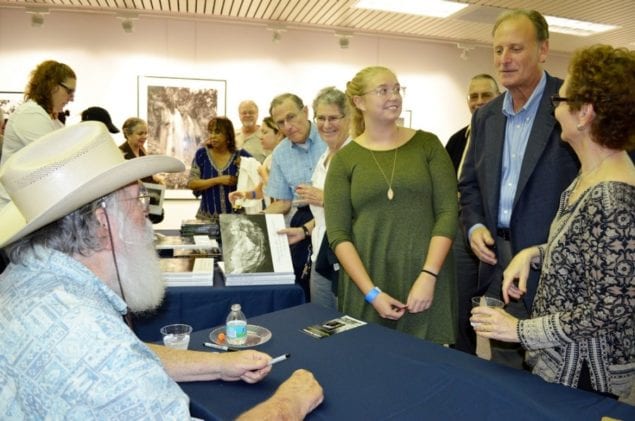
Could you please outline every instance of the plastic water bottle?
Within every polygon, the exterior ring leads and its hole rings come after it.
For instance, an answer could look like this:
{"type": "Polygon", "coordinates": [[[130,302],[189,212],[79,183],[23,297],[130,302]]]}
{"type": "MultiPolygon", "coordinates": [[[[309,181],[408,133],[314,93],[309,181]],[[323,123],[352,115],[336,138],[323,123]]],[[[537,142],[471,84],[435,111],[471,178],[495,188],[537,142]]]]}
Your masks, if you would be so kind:
{"type": "Polygon", "coordinates": [[[226,320],[226,338],[228,345],[244,345],[247,339],[247,321],[245,316],[241,309],[241,304],[232,304],[230,312],[226,320]]]}

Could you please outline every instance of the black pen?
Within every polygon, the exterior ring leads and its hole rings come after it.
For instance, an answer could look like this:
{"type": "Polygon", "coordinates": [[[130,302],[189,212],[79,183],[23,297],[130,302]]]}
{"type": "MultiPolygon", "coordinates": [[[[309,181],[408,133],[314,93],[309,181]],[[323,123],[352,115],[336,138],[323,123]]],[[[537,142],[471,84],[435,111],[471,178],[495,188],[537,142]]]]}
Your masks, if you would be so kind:
{"type": "Polygon", "coordinates": [[[204,342],[204,346],[215,349],[220,350],[226,351],[230,352],[235,351],[237,350],[224,345],[219,345],[209,342],[204,342]]]}

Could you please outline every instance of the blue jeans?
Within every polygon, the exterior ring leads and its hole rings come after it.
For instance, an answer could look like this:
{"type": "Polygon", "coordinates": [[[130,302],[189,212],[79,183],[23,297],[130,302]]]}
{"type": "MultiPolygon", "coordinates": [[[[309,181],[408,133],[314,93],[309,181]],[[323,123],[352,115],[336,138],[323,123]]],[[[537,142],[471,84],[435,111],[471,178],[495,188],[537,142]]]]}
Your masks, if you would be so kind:
{"type": "Polygon", "coordinates": [[[319,274],[315,269],[315,264],[311,265],[310,284],[310,302],[328,308],[336,310],[337,308],[337,299],[332,290],[332,284],[331,280],[319,274]]]}

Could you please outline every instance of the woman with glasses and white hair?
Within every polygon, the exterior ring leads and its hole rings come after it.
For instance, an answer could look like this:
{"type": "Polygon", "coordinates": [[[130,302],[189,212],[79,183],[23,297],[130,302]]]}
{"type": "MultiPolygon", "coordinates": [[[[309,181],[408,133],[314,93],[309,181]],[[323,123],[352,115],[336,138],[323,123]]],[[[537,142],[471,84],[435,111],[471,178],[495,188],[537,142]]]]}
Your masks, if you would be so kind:
{"type": "Polygon", "coordinates": [[[456,326],[456,295],[453,264],[450,257],[450,249],[457,225],[456,179],[451,161],[441,142],[434,134],[399,126],[398,121],[402,112],[401,86],[392,70],[379,66],[362,69],[347,85],[346,95],[352,110],[352,142],[337,153],[332,159],[326,179],[324,199],[328,240],[345,272],[341,274],[338,291],[338,307],[351,316],[399,330],[418,337],[445,344],[454,343],[456,326]]]}
{"type": "Polygon", "coordinates": [[[293,244],[311,236],[312,253],[311,257],[310,292],[310,301],[328,308],[336,308],[336,296],[333,281],[337,279],[339,265],[334,267],[338,263],[325,261],[324,270],[320,268],[318,257],[328,259],[329,248],[328,244],[323,244],[326,232],[326,223],[324,215],[324,185],[327,173],[331,160],[336,153],[351,140],[349,132],[350,113],[345,93],[333,87],[326,87],[319,92],[313,103],[314,119],[318,132],[328,147],[318,160],[310,184],[301,184],[296,189],[296,193],[301,200],[309,204],[313,218],[299,227],[288,228],[281,231],[288,235],[290,244],[293,244]]]}
{"type": "MultiPolygon", "coordinates": [[[[124,123],[122,127],[122,132],[126,141],[118,146],[126,160],[146,156],[147,154],[145,146],[148,136],[148,126],[145,120],[135,117],[129,117],[124,123]]],[[[159,184],[164,185],[165,181],[164,177],[158,174],[155,174],[144,177],[141,181],[147,183],[159,184]]],[[[149,218],[152,223],[159,223],[163,221],[164,217],[164,210],[162,207],[160,212],[150,213],[149,218]]]]}
{"type": "Polygon", "coordinates": [[[635,95],[635,52],[605,45],[597,45],[576,51],[571,61],[568,74],[558,94],[552,97],[556,118],[562,127],[562,139],[572,147],[581,163],[579,174],[562,194],[559,208],[551,225],[547,243],[524,249],[514,257],[504,272],[502,293],[505,300],[521,298],[526,291],[529,268],[542,269],[530,319],[518,320],[503,310],[484,307],[473,308],[471,321],[476,325],[475,330],[481,336],[522,345],[527,350],[526,359],[534,373],[546,380],[614,397],[627,397],[635,382],[635,169],[627,151],[635,150],[635,126],[633,118],[633,99],[635,95]]]}

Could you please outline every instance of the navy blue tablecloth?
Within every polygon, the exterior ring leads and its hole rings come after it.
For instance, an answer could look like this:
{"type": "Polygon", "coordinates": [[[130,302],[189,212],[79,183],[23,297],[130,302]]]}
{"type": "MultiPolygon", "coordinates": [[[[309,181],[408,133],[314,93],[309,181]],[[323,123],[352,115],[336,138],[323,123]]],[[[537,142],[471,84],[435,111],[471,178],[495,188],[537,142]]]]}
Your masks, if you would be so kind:
{"type": "MultiPolygon", "coordinates": [[[[254,386],[241,382],[203,382],[181,383],[183,390],[190,396],[193,415],[212,420],[229,420],[270,396],[281,382],[299,367],[312,371],[325,390],[325,401],[307,418],[313,420],[501,420],[600,420],[603,415],[625,420],[635,418],[635,407],[591,393],[545,382],[535,375],[506,367],[373,324],[367,325],[323,339],[315,339],[300,331],[304,327],[338,317],[340,313],[312,304],[299,306],[253,318],[249,322],[269,328],[273,334],[270,341],[255,348],[274,356],[290,352],[292,358],[276,365],[268,377],[254,386]]],[[[190,349],[204,350],[202,343],[208,339],[209,329],[192,334],[190,349]]]]}
{"type": "Polygon", "coordinates": [[[302,288],[296,285],[239,286],[225,287],[222,275],[216,274],[213,287],[208,286],[186,287],[167,287],[164,302],[155,312],[144,315],[136,315],[133,319],[133,328],[139,338],[148,342],[161,341],[160,328],[168,324],[177,323],[185,323],[191,325],[195,331],[210,328],[224,324],[232,304],[239,303],[248,320],[253,317],[305,303],[305,297],[302,288]]]}

